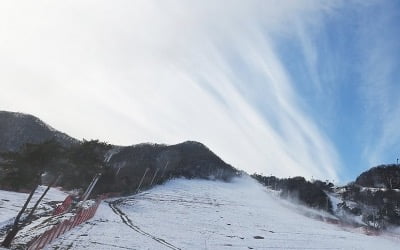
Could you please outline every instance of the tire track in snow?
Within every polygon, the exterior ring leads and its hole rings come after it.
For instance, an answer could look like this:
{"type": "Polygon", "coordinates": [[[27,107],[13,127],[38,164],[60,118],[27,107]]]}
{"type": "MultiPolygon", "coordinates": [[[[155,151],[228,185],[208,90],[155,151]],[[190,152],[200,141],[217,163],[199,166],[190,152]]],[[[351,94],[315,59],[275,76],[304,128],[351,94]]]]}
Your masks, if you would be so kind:
{"type": "Polygon", "coordinates": [[[93,241],[90,241],[90,243],[99,245],[112,247],[115,248],[127,249],[132,250],[136,250],[135,248],[131,248],[123,246],[119,246],[114,244],[110,244],[93,241]]]}
{"type": "Polygon", "coordinates": [[[113,201],[109,202],[109,205],[113,212],[120,217],[124,224],[125,224],[132,229],[137,232],[152,239],[165,246],[171,249],[177,250],[181,250],[181,249],[164,240],[164,239],[159,238],[144,231],[137,226],[133,224],[132,220],[124,213],[117,207],[117,204],[121,202],[123,199],[113,201]]]}

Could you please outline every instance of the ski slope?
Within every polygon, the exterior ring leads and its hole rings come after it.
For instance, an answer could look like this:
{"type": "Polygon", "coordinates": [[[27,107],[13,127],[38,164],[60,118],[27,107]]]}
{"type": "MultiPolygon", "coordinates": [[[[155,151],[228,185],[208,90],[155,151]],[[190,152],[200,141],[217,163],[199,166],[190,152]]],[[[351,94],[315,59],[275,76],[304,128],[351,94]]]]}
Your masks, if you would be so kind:
{"type": "Polygon", "coordinates": [[[239,178],[230,183],[202,180],[191,180],[177,179],[140,194],[120,199],[109,200],[101,204],[97,213],[93,219],[71,231],[60,238],[46,249],[398,249],[399,238],[392,236],[367,236],[360,230],[352,228],[344,228],[311,218],[304,215],[306,208],[294,206],[287,202],[281,200],[249,178],[239,178]]]}
{"type": "MultiPolygon", "coordinates": [[[[14,219],[22,207],[26,200],[29,194],[25,193],[12,192],[0,190],[0,229],[4,226],[12,223],[14,219]]],[[[57,202],[62,202],[68,194],[55,188],[51,188],[45,197],[36,210],[35,214],[43,213],[47,211],[52,211],[57,202]]],[[[36,202],[46,188],[46,186],[39,186],[32,198],[27,208],[29,210],[36,202]]]]}

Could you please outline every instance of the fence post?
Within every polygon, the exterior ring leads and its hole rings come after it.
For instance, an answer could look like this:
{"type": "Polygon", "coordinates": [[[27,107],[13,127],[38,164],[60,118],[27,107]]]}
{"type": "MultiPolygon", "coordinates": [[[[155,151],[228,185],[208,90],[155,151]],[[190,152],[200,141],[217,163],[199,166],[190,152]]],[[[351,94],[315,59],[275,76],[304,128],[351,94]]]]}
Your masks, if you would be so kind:
{"type": "Polygon", "coordinates": [[[45,232],[40,239],[40,240],[37,245],[37,249],[40,249],[44,247],[42,246],[44,246],[48,236],[50,232],[50,230],[49,230],[45,232]]]}
{"type": "Polygon", "coordinates": [[[58,215],[66,211],[71,205],[73,199],[71,195],[68,195],[65,199],[62,204],[56,207],[53,213],[53,215],[58,215]]]}

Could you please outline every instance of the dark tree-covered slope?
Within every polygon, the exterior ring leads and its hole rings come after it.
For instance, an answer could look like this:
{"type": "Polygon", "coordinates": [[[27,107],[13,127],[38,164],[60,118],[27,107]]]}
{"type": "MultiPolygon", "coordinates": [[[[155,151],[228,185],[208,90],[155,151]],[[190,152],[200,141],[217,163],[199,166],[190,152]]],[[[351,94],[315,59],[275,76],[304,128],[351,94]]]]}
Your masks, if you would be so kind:
{"type": "Polygon", "coordinates": [[[391,165],[382,165],[372,168],[358,176],[355,183],[361,186],[368,187],[377,188],[400,189],[400,166],[393,164],[391,165]]]}
{"type": "Polygon", "coordinates": [[[45,142],[45,141],[54,140],[65,146],[69,146],[77,143],[79,141],[65,134],[54,129],[36,117],[28,114],[17,113],[15,112],[0,111],[0,152],[12,151],[16,151],[20,150],[22,146],[28,143],[33,144],[37,144],[45,142]]]}
{"type": "Polygon", "coordinates": [[[240,174],[238,170],[226,163],[204,145],[198,142],[190,141],[174,145],[148,144],[150,143],[139,144],[127,147],[120,147],[110,158],[107,163],[111,170],[107,173],[98,187],[112,186],[111,190],[130,192],[137,188],[146,170],[147,172],[142,183],[144,187],[150,185],[154,177],[154,183],[160,183],[168,179],[178,177],[216,179],[227,180],[240,174]]]}

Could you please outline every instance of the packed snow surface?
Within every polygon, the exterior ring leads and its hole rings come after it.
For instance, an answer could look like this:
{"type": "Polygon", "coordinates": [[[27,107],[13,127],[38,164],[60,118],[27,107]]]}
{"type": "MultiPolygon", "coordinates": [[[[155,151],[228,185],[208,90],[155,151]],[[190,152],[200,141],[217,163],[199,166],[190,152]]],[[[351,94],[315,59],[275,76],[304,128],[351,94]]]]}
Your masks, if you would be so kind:
{"type": "Polygon", "coordinates": [[[259,184],[248,178],[239,178],[230,183],[202,180],[188,180],[182,179],[174,180],[143,193],[125,198],[109,200],[101,204],[95,217],[91,220],[66,234],[53,243],[48,249],[398,249],[399,239],[393,236],[367,236],[359,230],[350,228],[344,228],[307,217],[301,211],[305,208],[300,208],[283,201],[267,191],[259,184]]]}
{"type": "MultiPolygon", "coordinates": [[[[13,222],[14,219],[22,207],[26,200],[29,194],[25,193],[12,192],[0,190],[0,228],[13,222]]],[[[48,203],[58,202],[56,201],[62,202],[68,194],[55,188],[51,188],[39,206],[35,214],[51,210],[54,208],[48,203]]],[[[31,200],[31,201],[27,208],[29,210],[34,205],[37,200],[41,195],[46,188],[46,186],[39,186],[31,200]]]]}

